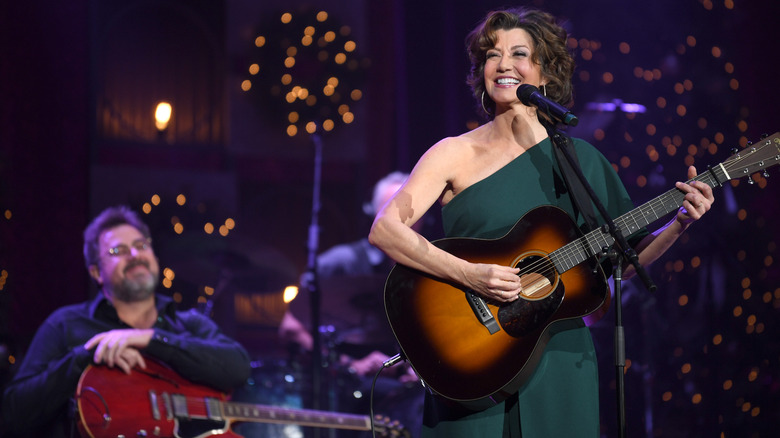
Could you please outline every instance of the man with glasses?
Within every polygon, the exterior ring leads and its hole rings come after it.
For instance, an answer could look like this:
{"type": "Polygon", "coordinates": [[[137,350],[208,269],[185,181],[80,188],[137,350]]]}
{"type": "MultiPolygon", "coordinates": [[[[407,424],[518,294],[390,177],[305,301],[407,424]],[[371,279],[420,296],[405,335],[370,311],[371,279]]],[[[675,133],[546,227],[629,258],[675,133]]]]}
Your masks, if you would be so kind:
{"type": "Polygon", "coordinates": [[[194,383],[209,386],[221,391],[228,391],[245,383],[250,373],[250,360],[244,348],[235,341],[222,334],[214,322],[196,311],[176,311],[170,298],[154,294],[159,281],[159,264],[153,250],[148,226],[129,208],[121,206],[106,209],[89,224],[84,233],[84,255],[88,271],[100,289],[96,297],[87,302],[58,309],[39,328],[14,379],[5,390],[2,406],[4,423],[12,433],[27,436],[65,437],[76,436],[72,400],[82,372],[91,364],[116,367],[129,375],[134,367],[146,368],[145,357],[150,357],[166,364],[184,378],[194,383]]]}

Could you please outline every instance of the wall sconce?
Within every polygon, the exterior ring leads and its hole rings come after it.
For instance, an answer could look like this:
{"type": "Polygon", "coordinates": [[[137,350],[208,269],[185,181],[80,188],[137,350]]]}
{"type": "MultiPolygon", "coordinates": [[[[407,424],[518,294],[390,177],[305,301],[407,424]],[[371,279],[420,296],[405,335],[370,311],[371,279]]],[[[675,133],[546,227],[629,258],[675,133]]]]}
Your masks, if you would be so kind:
{"type": "Polygon", "coordinates": [[[155,112],[155,125],[157,129],[161,132],[166,130],[172,115],[172,107],[170,103],[162,101],[157,104],[155,112]]]}

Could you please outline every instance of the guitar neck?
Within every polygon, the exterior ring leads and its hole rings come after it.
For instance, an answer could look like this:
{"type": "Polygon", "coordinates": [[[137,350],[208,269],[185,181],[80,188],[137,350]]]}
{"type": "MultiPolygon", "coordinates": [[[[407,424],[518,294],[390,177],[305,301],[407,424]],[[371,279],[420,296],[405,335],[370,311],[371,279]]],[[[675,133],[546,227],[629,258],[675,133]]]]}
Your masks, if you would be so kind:
{"type": "Polygon", "coordinates": [[[269,423],[292,424],[307,426],[366,431],[371,430],[371,422],[368,416],[303,409],[293,409],[235,402],[223,402],[216,400],[209,401],[215,404],[214,408],[220,408],[224,418],[236,421],[269,423]]]}
{"type": "MultiPolygon", "coordinates": [[[[685,192],[675,188],[628,212],[617,218],[613,219],[615,226],[627,237],[653,222],[678,209],[683,203],[685,192]]],[[[562,273],[590,258],[594,257],[606,247],[611,247],[616,239],[602,226],[601,228],[590,231],[580,238],[551,253],[550,257],[558,272],[562,273]]],[[[720,186],[724,182],[732,179],[722,164],[700,175],[689,181],[702,181],[711,187],[720,186]]]]}

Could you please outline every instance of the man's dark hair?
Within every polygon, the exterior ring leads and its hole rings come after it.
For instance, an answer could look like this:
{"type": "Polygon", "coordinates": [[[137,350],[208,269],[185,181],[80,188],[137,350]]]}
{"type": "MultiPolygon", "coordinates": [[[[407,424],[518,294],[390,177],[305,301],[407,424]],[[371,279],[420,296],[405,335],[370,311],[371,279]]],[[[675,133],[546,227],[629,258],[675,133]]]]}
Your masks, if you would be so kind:
{"type": "Polygon", "coordinates": [[[102,233],[107,230],[123,224],[126,224],[134,227],[147,239],[151,238],[149,227],[142,220],[137,213],[126,206],[110,207],[101,212],[87,227],[84,232],[84,240],[83,251],[87,270],[90,266],[98,264],[99,254],[99,239],[102,233]]]}

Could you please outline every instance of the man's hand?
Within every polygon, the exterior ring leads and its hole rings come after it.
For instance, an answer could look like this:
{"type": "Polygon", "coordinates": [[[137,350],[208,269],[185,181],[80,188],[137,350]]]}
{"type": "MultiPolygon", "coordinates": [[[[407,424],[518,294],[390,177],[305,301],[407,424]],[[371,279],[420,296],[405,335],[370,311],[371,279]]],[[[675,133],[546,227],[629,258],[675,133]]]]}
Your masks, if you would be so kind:
{"type": "Polygon", "coordinates": [[[375,350],[363,358],[351,361],[349,365],[350,371],[360,376],[376,373],[377,371],[383,367],[383,362],[390,358],[383,353],[375,350]]]}
{"type": "Polygon", "coordinates": [[[140,351],[148,345],[153,335],[153,329],[118,329],[98,334],[85,343],[85,348],[88,350],[95,348],[95,352],[93,357],[94,363],[99,364],[103,363],[110,367],[116,366],[122,369],[125,373],[129,374],[132,368],[137,365],[144,369],[146,366],[140,351]]]}

